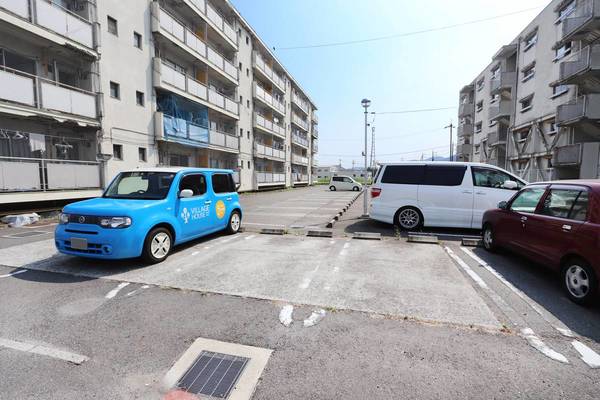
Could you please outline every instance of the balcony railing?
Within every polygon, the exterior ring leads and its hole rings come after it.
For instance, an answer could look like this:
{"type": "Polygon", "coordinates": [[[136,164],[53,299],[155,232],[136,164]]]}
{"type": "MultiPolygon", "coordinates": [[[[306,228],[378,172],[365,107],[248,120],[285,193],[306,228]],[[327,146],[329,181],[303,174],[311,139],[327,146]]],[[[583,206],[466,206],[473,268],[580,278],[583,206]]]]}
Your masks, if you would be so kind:
{"type": "Polygon", "coordinates": [[[511,112],[511,107],[512,105],[510,100],[505,99],[501,99],[494,103],[489,106],[489,119],[494,120],[510,118],[511,112]]]}
{"type": "Polygon", "coordinates": [[[255,172],[256,179],[258,184],[285,184],[286,180],[285,173],[262,172],[255,172]]]}
{"type": "Polygon", "coordinates": [[[196,8],[200,13],[201,16],[207,19],[213,23],[216,27],[218,32],[228,39],[233,42],[236,48],[238,41],[236,32],[232,25],[227,22],[215,8],[209,3],[205,0],[189,0],[196,8]]]}
{"type": "Polygon", "coordinates": [[[27,158],[0,157],[0,192],[20,192],[29,191],[33,192],[67,190],[99,189],[101,185],[100,178],[101,174],[99,162],[27,158]]]}
{"type": "Polygon", "coordinates": [[[183,44],[193,51],[198,58],[204,62],[237,81],[238,79],[238,69],[227,59],[198,36],[190,29],[186,25],[179,21],[173,16],[163,9],[158,7],[158,3],[154,3],[157,10],[160,28],[168,34],[167,36],[177,44],[183,44]]]}
{"type": "Polygon", "coordinates": [[[308,132],[309,128],[308,123],[307,121],[303,119],[299,116],[297,114],[293,113],[292,116],[292,122],[304,130],[308,132]]]}
{"type": "Polygon", "coordinates": [[[319,137],[319,130],[317,125],[313,125],[311,133],[312,135],[312,137],[317,138],[319,137]]]}
{"type": "Polygon", "coordinates": [[[309,147],[309,143],[308,139],[297,134],[292,134],[292,142],[301,146],[307,148],[309,147]]]}
{"type": "Polygon", "coordinates": [[[254,96],[273,108],[275,110],[282,114],[285,114],[285,107],[283,103],[279,101],[274,97],[270,94],[266,92],[263,88],[259,86],[254,81],[253,90],[254,96]]]}
{"type": "Polygon", "coordinates": [[[583,119],[587,119],[596,120],[600,119],[600,94],[587,94],[557,107],[557,112],[556,123],[565,125],[583,119]]]}
{"type": "Polygon", "coordinates": [[[563,40],[570,39],[574,39],[579,32],[584,29],[589,22],[600,17],[600,2],[593,0],[582,0],[577,3],[575,10],[567,17],[562,22],[562,36],[563,40]]]}
{"type": "Polygon", "coordinates": [[[558,147],[554,149],[552,163],[555,166],[577,166],[581,164],[582,158],[582,143],[574,144],[563,146],[558,147]]]}
{"type": "Polygon", "coordinates": [[[471,154],[473,149],[473,145],[471,144],[459,144],[457,147],[457,153],[459,156],[462,155],[469,155],[471,154]]]}
{"type": "Polygon", "coordinates": [[[507,133],[505,130],[503,131],[500,130],[497,125],[495,130],[488,133],[487,138],[487,142],[488,146],[493,146],[503,144],[505,144],[507,139],[507,133]]]}
{"type": "Polygon", "coordinates": [[[209,137],[209,144],[212,146],[217,146],[222,147],[228,149],[235,150],[239,151],[239,137],[235,136],[234,134],[222,132],[215,130],[211,129],[209,137]]]}
{"type": "Polygon", "coordinates": [[[309,110],[309,103],[300,97],[297,93],[293,92],[292,93],[292,102],[298,106],[305,114],[308,114],[309,110]]]}
{"type": "Polygon", "coordinates": [[[0,100],[3,100],[41,109],[61,112],[93,119],[97,119],[97,95],[93,93],[40,77],[9,68],[0,66],[0,100]]]}
{"type": "Polygon", "coordinates": [[[318,152],[318,143],[315,141],[314,140],[312,146],[311,150],[313,154],[318,152]]]}
{"type": "Polygon", "coordinates": [[[314,124],[318,124],[319,121],[318,116],[316,113],[317,112],[312,111],[314,112],[311,115],[311,119],[314,124]]]}
{"type": "Polygon", "coordinates": [[[474,127],[472,123],[466,123],[458,126],[458,133],[457,133],[459,137],[464,136],[469,136],[473,135],[474,131],[474,127]]]}
{"type": "Polygon", "coordinates": [[[308,164],[308,158],[304,156],[299,155],[292,153],[292,163],[306,165],[308,164]]]}
{"type": "Polygon", "coordinates": [[[294,183],[304,183],[308,182],[308,174],[298,173],[292,173],[292,179],[294,183]]]}
{"type": "Polygon", "coordinates": [[[235,115],[239,115],[239,104],[232,99],[209,88],[202,83],[183,73],[174,69],[170,66],[159,59],[155,59],[155,71],[160,75],[160,81],[187,93],[194,97],[203,100],[220,109],[235,115]]]}
{"type": "Polygon", "coordinates": [[[258,143],[255,143],[254,149],[255,151],[255,155],[271,157],[279,159],[285,161],[286,156],[285,154],[285,150],[279,148],[275,148],[258,143]]]}
{"type": "Polygon", "coordinates": [[[567,80],[586,71],[593,70],[595,71],[600,70],[600,46],[596,45],[590,45],[592,46],[587,46],[580,51],[572,55],[560,64],[560,71],[559,80],[567,80]]]}
{"type": "Polygon", "coordinates": [[[158,112],[155,122],[158,129],[158,139],[164,139],[177,141],[199,147],[219,147],[228,150],[239,151],[239,138],[231,133],[223,132],[200,125],[178,118],[158,112]]]}
{"type": "Polygon", "coordinates": [[[257,113],[254,113],[254,126],[262,128],[280,137],[285,138],[285,128],[276,124],[257,113]]]}
{"type": "Polygon", "coordinates": [[[91,49],[95,47],[92,23],[89,21],[51,1],[43,0],[0,0],[0,7],[9,11],[37,25],[87,47],[91,49]],[[31,1],[32,8],[29,7],[31,1]]]}
{"type": "Polygon", "coordinates": [[[459,116],[463,116],[472,115],[474,112],[474,103],[472,102],[468,102],[466,103],[461,103],[459,106],[459,116]]]}
{"type": "Polygon", "coordinates": [[[490,93],[494,93],[502,89],[506,89],[514,87],[516,83],[517,76],[516,72],[503,72],[496,78],[491,80],[490,85],[490,93]]]}
{"type": "Polygon", "coordinates": [[[286,87],[284,79],[279,76],[264,60],[258,52],[254,51],[253,54],[253,65],[259,70],[277,86],[282,92],[286,92],[286,87]]]}

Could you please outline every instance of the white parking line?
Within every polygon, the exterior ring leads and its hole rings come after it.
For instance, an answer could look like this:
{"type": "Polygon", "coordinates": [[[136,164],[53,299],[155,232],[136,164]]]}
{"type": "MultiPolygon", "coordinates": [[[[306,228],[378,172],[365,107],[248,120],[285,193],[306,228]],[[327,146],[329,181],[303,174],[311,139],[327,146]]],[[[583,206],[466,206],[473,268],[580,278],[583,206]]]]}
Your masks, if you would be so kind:
{"type": "Polygon", "coordinates": [[[283,228],[285,227],[285,225],[279,224],[269,224],[257,223],[247,222],[243,222],[243,225],[247,225],[262,226],[274,227],[283,228]]]}
{"type": "Polygon", "coordinates": [[[149,285],[144,285],[139,288],[130,292],[127,293],[126,296],[132,296],[136,293],[144,289],[146,289],[150,287],[149,285]]]}
{"type": "Polygon", "coordinates": [[[130,284],[129,282],[123,282],[106,294],[105,298],[107,299],[111,299],[115,297],[118,293],[122,289],[130,284]]]}
{"type": "Polygon", "coordinates": [[[346,242],[348,243],[345,243],[342,249],[339,253],[339,256],[345,256],[347,254],[347,250],[350,246],[350,242],[346,242]]]}
{"type": "Polygon", "coordinates": [[[521,329],[521,334],[527,341],[530,345],[539,351],[543,354],[550,358],[563,363],[569,363],[565,356],[555,351],[550,348],[537,336],[535,334],[533,330],[529,328],[521,329]]]}
{"type": "Polygon", "coordinates": [[[324,318],[326,314],[325,310],[321,309],[317,311],[313,311],[309,317],[303,321],[303,326],[306,327],[310,327],[314,326],[318,323],[324,318]]]}
{"type": "Polygon", "coordinates": [[[288,327],[292,324],[293,320],[292,318],[293,312],[294,307],[291,305],[285,305],[281,310],[279,314],[279,319],[281,323],[282,324],[286,327],[288,327]]]}
{"type": "Polygon", "coordinates": [[[0,347],[35,354],[42,355],[66,361],[74,364],[79,365],[89,359],[88,357],[74,353],[65,351],[55,348],[43,346],[40,345],[0,338],[0,347]]]}
{"type": "Polygon", "coordinates": [[[245,237],[245,240],[250,240],[256,237],[256,235],[251,235],[247,237],[245,237]]]}
{"type": "Polygon", "coordinates": [[[600,356],[593,350],[584,344],[576,340],[572,342],[573,346],[579,353],[583,362],[593,369],[600,368],[600,356]]]}
{"type": "Polygon", "coordinates": [[[0,275],[0,279],[3,278],[5,278],[20,274],[27,272],[29,270],[17,270],[19,271],[15,271],[8,274],[0,275]]]}

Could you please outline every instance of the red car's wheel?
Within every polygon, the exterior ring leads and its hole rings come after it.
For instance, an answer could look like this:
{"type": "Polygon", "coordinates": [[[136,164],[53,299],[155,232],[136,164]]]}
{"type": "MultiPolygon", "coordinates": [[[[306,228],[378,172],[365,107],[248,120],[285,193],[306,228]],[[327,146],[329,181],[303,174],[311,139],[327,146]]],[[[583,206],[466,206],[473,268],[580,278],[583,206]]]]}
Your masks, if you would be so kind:
{"type": "Polygon", "coordinates": [[[484,226],[483,233],[483,243],[484,247],[487,251],[494,252],[497,248],[495,242],[494,232],[492,227],[489,223],[484,226]]]}
{"type": "Polygon", "coordinates": [[[563,285],[569,298],[576,303],[584,305],[588,304],[595,299],[598,291],[598,281],[594,271],[584,260],[573,258],[568,261],[563,268],[563,285]]]}

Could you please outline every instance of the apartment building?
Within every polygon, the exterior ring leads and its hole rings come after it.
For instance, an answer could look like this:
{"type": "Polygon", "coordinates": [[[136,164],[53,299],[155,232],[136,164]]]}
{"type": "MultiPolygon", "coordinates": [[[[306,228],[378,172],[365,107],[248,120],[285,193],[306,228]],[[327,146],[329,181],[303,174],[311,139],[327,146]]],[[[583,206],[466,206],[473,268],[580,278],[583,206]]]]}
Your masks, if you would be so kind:
{"type": "Polygon", "coordinates": [[[242,191],[312,184],[318,146],[318,122],[316,105],[228,0],[142,0],[126,3],[119,0],[0,0],[0,204],[73,199],[97,196],[117,172],[137,167],[186,166],[234,169],[242,191]]]}
{"type": "Polygon", "coordinates": [[[600,35],[600,0],[554,0],[510,43],[500,48],[493,57],[491,63],[470,83],[461,89],[459,96],[458,159],[466,161],[483,162],[503,167],[530,181],[599,177],[600,151],[600,101],[598,79],[600,75],[600,56],[596,42],[600,35]]]}

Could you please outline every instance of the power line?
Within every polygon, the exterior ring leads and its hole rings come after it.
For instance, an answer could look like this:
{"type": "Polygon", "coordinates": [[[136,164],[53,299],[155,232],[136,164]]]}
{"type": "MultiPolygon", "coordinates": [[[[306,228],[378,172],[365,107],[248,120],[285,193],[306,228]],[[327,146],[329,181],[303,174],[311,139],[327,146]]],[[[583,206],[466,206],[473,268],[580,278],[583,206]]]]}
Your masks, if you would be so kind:
{"type": "MultiPolygon", "coordinates": [[[[401,139],[407,137],[419,135],[436,132],[440,132],[445,129],[439,128],[431,129],[420,131],[405,134],[401,135],[389,136],[382,136],[384,137],[377,136],[377,141],[384,140],[388,140],[401,139]]],[[[352,138],[336,139],[320,138],[319,141],[322,142],[361,142],[364,140],[360,138],[352,138]]]]}
{"type": "Polygon", "coordinates": [[[315,48],[330,47],[340,46],[387,40],[395,38],[406,37],[427,33],[451,29],[455,28],[503,18],[539,9],[543,6],[540,6],[530,8],[513,12],[480,19],[433,28],[416,31],[395,34],[358,40],[339,42],[335,42],[309,45],[293,46],[277,48],[273,47],[274,50],[291,50],[315,48]]]}
{"type": "MultiPolygon", "coordinates": [[[[395,153],[381,154],[377,155],[383,157],[388,156],[392,156],[408,154],[430,150],[435,150],[443,148],[447,148],[446,144],[445,146],[428,147],[430,148],[420,149],[410,151],[395,153]]],[[[362,157],[362,155],[356,154],[320,154],[319,152],[319,156],[332,157],[362,157]]]]}
{"type": "Polygon", "coordinates": [[[400,111],[380,112],[376,112],[374,113],[380,115],[393,114],[403,114],[414,113],[429,112],[454,109],[458,108],[455,106],[450,106],[452,107],[434,108],[426,109],[406,110],[400,111]]]}

